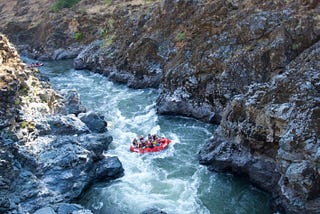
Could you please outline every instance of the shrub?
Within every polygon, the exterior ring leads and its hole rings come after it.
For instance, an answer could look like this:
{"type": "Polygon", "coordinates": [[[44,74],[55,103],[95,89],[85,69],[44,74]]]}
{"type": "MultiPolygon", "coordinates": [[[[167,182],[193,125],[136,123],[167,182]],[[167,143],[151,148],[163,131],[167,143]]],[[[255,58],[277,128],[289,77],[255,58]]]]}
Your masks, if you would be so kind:
{"type": "Polygon", "coordinates": [[[176,38],[175,36],[176,41],[180,42],[185,40],[186,39],[186,35],[185,32],[179,32],[176,36],[176,38]]]}
{"type": "Polygon", "coordinates": [[[292,50],[296,50],[301,46],[299,44],[295,43],[293,43],[292,46],[292,50]]]}
{"type": "Polygon", "coordinates": [[[108,28],[112,30],[113,28],[114,30],[114,20],[113,19],[109,19],[108,22],[108,28]]]}
{"type": "Polygon", "coordinates": [[[106,37],[105,38],[103,44],[104,47],[110,46],[112,44],[115,37],[115,35],[113,34],[111,35],[110,35],[106,37]]]}
{"type": "Polygon", "coordinates": [[[84,34],[81,32],[76,32],[74,36],[74,39],[77,41],[79,41],[83,39],[84,38],[84,34]]]}
{"type": "Polygon", "coordinates": [[[105,0],[106,5],[110,5],[112,2],[112,0],[105,0]]]}
{"type": "Polygon", "coordinates": [[[54,12],[57,12],[63,8],[70,8],[77,4],[77,3],[81,1],[82,0],[56,0],[56,2],[51,6],[51,10],[54,12]]]}
{"type": "Polygon", "coordinates": [[[100,35],[104,38],[108,35],[108,31],[106,29],[102,29],[104,30],[101,30],[100,35]]]}
{"type": "Polygon", "coordinates": [[[18,106],[16,105],[20,105],[20,99],[18,97],[16,100],[15,98],[14,105],[18,106]]]}

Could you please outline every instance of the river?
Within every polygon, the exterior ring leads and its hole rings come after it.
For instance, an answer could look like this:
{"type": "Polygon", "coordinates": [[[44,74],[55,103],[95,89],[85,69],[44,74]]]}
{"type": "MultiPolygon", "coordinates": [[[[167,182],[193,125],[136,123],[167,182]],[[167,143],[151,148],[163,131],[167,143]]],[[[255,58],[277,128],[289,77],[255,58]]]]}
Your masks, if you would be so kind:
{"type": "Polygon", "coordinates": [[[161,209],[169,214],[234,214],[264,214],[271,213],[269,206],[270,196],[249,184],[245,179],[237,178],[229,174],[216,173],[208,171],[206,167],[198,164],[197,155],[199,149],[211,136],[216,126],[198,121],[194,119],[178,116],[160,116],[155,113],[155,102],[159,91],[152,89],[134,90],[128,88],[124,85],[112,83],[103,76],[86,71],[75,71],[72,67],[72,61],[59,61],[55,62],[46,62],[45,66],[39,69],[49,77],[52,86],[56,89],[74,88],[78,90],[82,102],[87,108],[104,114],[108,124],[108,128],[114,139],[105,155],[118,156],[125,170],[124,176],[111,182],[96,184],[86,192],[78,203],[90,209],[95,213],[108,214],[126,213],[131,214],[140,213],[149,208],[161,209]],[[140,155],[129,151],[129,145],[133,138],[139,135],[146,135],[150,132],[173,139],[167,150],[156,153],[140,155]]]}

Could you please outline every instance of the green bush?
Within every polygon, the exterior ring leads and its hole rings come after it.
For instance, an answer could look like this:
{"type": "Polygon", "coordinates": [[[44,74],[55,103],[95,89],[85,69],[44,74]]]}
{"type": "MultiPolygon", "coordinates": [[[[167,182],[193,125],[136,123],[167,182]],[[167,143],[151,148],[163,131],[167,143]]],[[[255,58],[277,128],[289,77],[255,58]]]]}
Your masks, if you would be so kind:
{"type": "Polygon", "coordinates": [[[112,0],[105,0],[106,5],[110,5],[112,2],[112,0]]]}
{"type": "Polygon", "coordinates": [[[176,36],[176,38],[175,36],[176,41],[180,42],[185,40],[186,39],[186,35],[185,32],[179,32],[176,36]]]}
{"type": "Polygon", "coordinates": [[[299,44],[295,43],[293,43],[292,46],[292,50],[296,50],[301,46],[299,44]]]}
{"type": "Polygon", "coordinates": [[[111,45],[112,44],[115,37],[115,36],[113,33],[112,35],[106,36],[103,43],[103,47],[106,47],[111,45]]]}
{"type": "Polygon", "coordinates": [[[54,12],[57,12],[63,8],[70,8],[77,4],[77,3],[81,1],[82,0],[56,0],[56,2],[51,6],[51,10],[54,12]]]}
{"type": "Polygon", "coordinates": [[[74,39],[77,41],[79,41],[83,39],[84,38],[84,34],[81,32],[76,32],[74,36],[74,39]]]}
{"type": "Polygon", "coordinates": [[[100,34],[104,39],[108,34],[108,30],[104,29],[103,28],[100,32],[100,34]]]}

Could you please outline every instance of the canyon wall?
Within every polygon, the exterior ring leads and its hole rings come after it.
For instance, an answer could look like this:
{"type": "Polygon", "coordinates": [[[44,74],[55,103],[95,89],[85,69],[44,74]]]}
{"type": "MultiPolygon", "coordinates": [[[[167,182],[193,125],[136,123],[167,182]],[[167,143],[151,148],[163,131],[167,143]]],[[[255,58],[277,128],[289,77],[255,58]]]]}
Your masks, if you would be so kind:
{"type": "Polygon", "coordinates": [[[108,133],[107,124],[102,116],[93,112],[89,112],[81,105],[79,96],[75,90],[57,92],[52,89],[47,79],[40,74],[38,70],[29,68],[21,61],[17,52],[14,47],[3,34],[0,34],[0,168],[1,172],[0,179],[0,213],[30,213],[41,207],[50,205],[55,206],[56,210],[69,208],[75,210],[82,210],[80,205],[66,205],[78,196],[94,182],[105,181],[117,178],[123,174],[122,165],[117,157],[108,157],[102,154],[112,141],[112,136],[108,133]]]}
{"type": "Polygon", "coordinates": [[[157,101],[157,112],[163,114],[180,114],[220,125],[213,137],[200,151],[200,162],[217,171],[230,171],[242,175],[247,175],[251,181],[260,187],[272,193],[275,209],[290,213],[316,213],[319,208],[319,108],[319,73],[320,1],[312,0],[259,1],[253,0],[163,0],[150,3],[143,1],[125,1],[115,0],[108,4],[103,1],[88,1],[84,0],[71,9],[64,9],[57,13],[50,12],[49,6],[52,1],[41,1],[45,9],[37,10],[38,19],[34,19],[31,5],[19,6],[18,0],[0,4],[2,11],[16,11],[14,21],[1,14],[0,30],[6,32],[19,48],[20,52],[38,59],[60,59],[76,57],[73,65],[78,69],[87,69],[106,75],[110,80],[123,83],[134,88],[155,87],[161,91],[157,101]]]}

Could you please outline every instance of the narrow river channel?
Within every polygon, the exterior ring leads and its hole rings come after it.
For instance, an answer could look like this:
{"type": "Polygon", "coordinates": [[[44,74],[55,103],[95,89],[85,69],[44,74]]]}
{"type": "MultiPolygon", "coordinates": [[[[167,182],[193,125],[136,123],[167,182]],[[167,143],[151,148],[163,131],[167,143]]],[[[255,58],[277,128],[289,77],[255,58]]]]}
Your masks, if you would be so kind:
{"type": "Polygon", "coordinates": [[[221,174],[208,171],[206,167],[198,164],[197,155],[199,149],[211,136],[215,128],[213,125],[200,122],[196,120],[184,117],[162,116],[157,115],[155,109],[155,102],[159,91],[151,89],[135,90],[110,82],[103,76],[86,71],[75,71],[72,67],[72,61],[59,61],[55,62],[47,62],[40,70],[48,76],[52,85],[56,89],[74,88],[78,90],[82,102],[88,109],[103,113],[108,123],[109,130],[114,139],[109,149],[105,154],[118,156],[125,170],[124,176],[112,182],[96,184],[83,196],[79,203],[97,213],[106,214],[121,214],[125,213],[132,214],[140,213],[149,208],[161,209],[169,214],[235,214],[265,214],[270,213],[269,204],[270,196],[254,187],[246,181],[227,174],[221,174]],[[156,133],[172,139],[172,143],[167,150],[157,153],[140,155],[129,151],[129,146],[132,139],[138,135],[145,135],[149,133],[156,133]]]}

